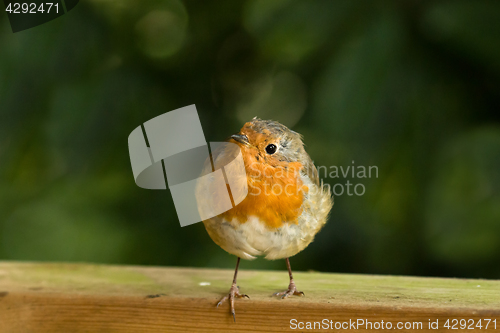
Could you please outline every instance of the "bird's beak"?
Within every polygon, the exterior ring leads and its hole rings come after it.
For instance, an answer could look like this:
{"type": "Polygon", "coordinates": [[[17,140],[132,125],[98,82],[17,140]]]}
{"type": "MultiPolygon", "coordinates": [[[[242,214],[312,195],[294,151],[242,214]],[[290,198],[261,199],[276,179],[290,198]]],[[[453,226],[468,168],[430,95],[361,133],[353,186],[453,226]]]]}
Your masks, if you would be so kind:
{"type": "Polygon", "coordinates": [[[250,144],[247,136],[246,135],[236,134],[235,135],[231,135],[231,138],[237,142],[243,144],[245,146],[250,146],[250,144]]]}

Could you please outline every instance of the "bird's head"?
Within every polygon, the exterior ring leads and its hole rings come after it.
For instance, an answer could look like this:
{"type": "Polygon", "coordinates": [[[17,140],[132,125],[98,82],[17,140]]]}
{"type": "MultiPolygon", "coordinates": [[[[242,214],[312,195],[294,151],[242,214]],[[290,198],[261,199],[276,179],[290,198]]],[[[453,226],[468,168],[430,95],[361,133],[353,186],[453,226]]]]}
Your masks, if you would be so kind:
{"type": "Polygon", "coordinates": [[[262,120],[255,117],[252,121],[245,123],[239,133],[232,135],[230,141],[239,145],[246,163],[262,163],[272,167],[284,167],[293,162],[301,162],[304,158],[305,152],[302,140],[301,135],[289,129],[285,126],[275,121],[269,120],[262,120]]]}

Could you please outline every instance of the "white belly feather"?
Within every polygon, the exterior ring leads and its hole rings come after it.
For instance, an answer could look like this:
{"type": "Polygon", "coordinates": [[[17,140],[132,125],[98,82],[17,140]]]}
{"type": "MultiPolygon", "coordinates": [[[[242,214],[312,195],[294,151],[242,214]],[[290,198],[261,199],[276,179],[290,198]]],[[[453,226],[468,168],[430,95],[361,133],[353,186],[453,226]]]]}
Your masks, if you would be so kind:
{"type": "Polygon", "coordinates": [[[211,238],[226,251],[243,259],[251,260],[263,255],[267,259],[272,260],[290,257],[301,251],[313,241],[314,236],[326,222],[328,214],[333,203],[328,188],[324,187],[320,188],[304,177],[303,182],[310,187],[302,206],[302,214],[298,219],[298,223],[291,223],[285,222],[282,227],[275,229],[270,229],[255,216],[250,216],[244,224],[236,220],[228,221],[219,216],[203,222],[211,238]]]}

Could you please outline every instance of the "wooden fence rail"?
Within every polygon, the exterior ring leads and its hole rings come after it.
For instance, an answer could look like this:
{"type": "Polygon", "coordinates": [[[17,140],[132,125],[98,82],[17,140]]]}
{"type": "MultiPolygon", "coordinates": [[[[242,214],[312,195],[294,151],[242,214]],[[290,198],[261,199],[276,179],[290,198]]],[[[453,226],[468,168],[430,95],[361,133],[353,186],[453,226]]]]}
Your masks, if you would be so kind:
{"type": "Polygon", "coordinates": [[[238,281],[241,291],[250,295],[251,299],[236,299],[236,323],[230,315],[228,303],[216,309],[217,300],[228,292],[233,274],[232,270],[97,265],[85,264],[0,262],[0,332],[126,332],[253,331],[263,332],[286,331],[351,331],[374,332],[391,331],[448,332],[457,331],[500,332],[500,281],[461,279],[424,278],[392,276],[355,275],[300,272],[294,273],[296,284],[307,295],[283,300],[270,296],[274,292],[283,290],[289,285],[286,271],[240,271],[238,281]],[[467,329],[463,329],[464,319],[467,329]]]}

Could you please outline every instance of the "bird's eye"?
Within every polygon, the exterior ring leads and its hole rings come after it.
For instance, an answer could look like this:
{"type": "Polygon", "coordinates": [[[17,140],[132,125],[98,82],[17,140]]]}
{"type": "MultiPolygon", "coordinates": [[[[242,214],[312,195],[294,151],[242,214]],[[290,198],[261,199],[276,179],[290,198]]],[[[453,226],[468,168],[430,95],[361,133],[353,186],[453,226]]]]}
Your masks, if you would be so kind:
{"type": "Polygon", "coordinates": [[[276,145],[272,144],[268,144],[270,145],[267,145],[265,149],[268,154],[271,155],[275,153],[277,149],[276,145]]]}

